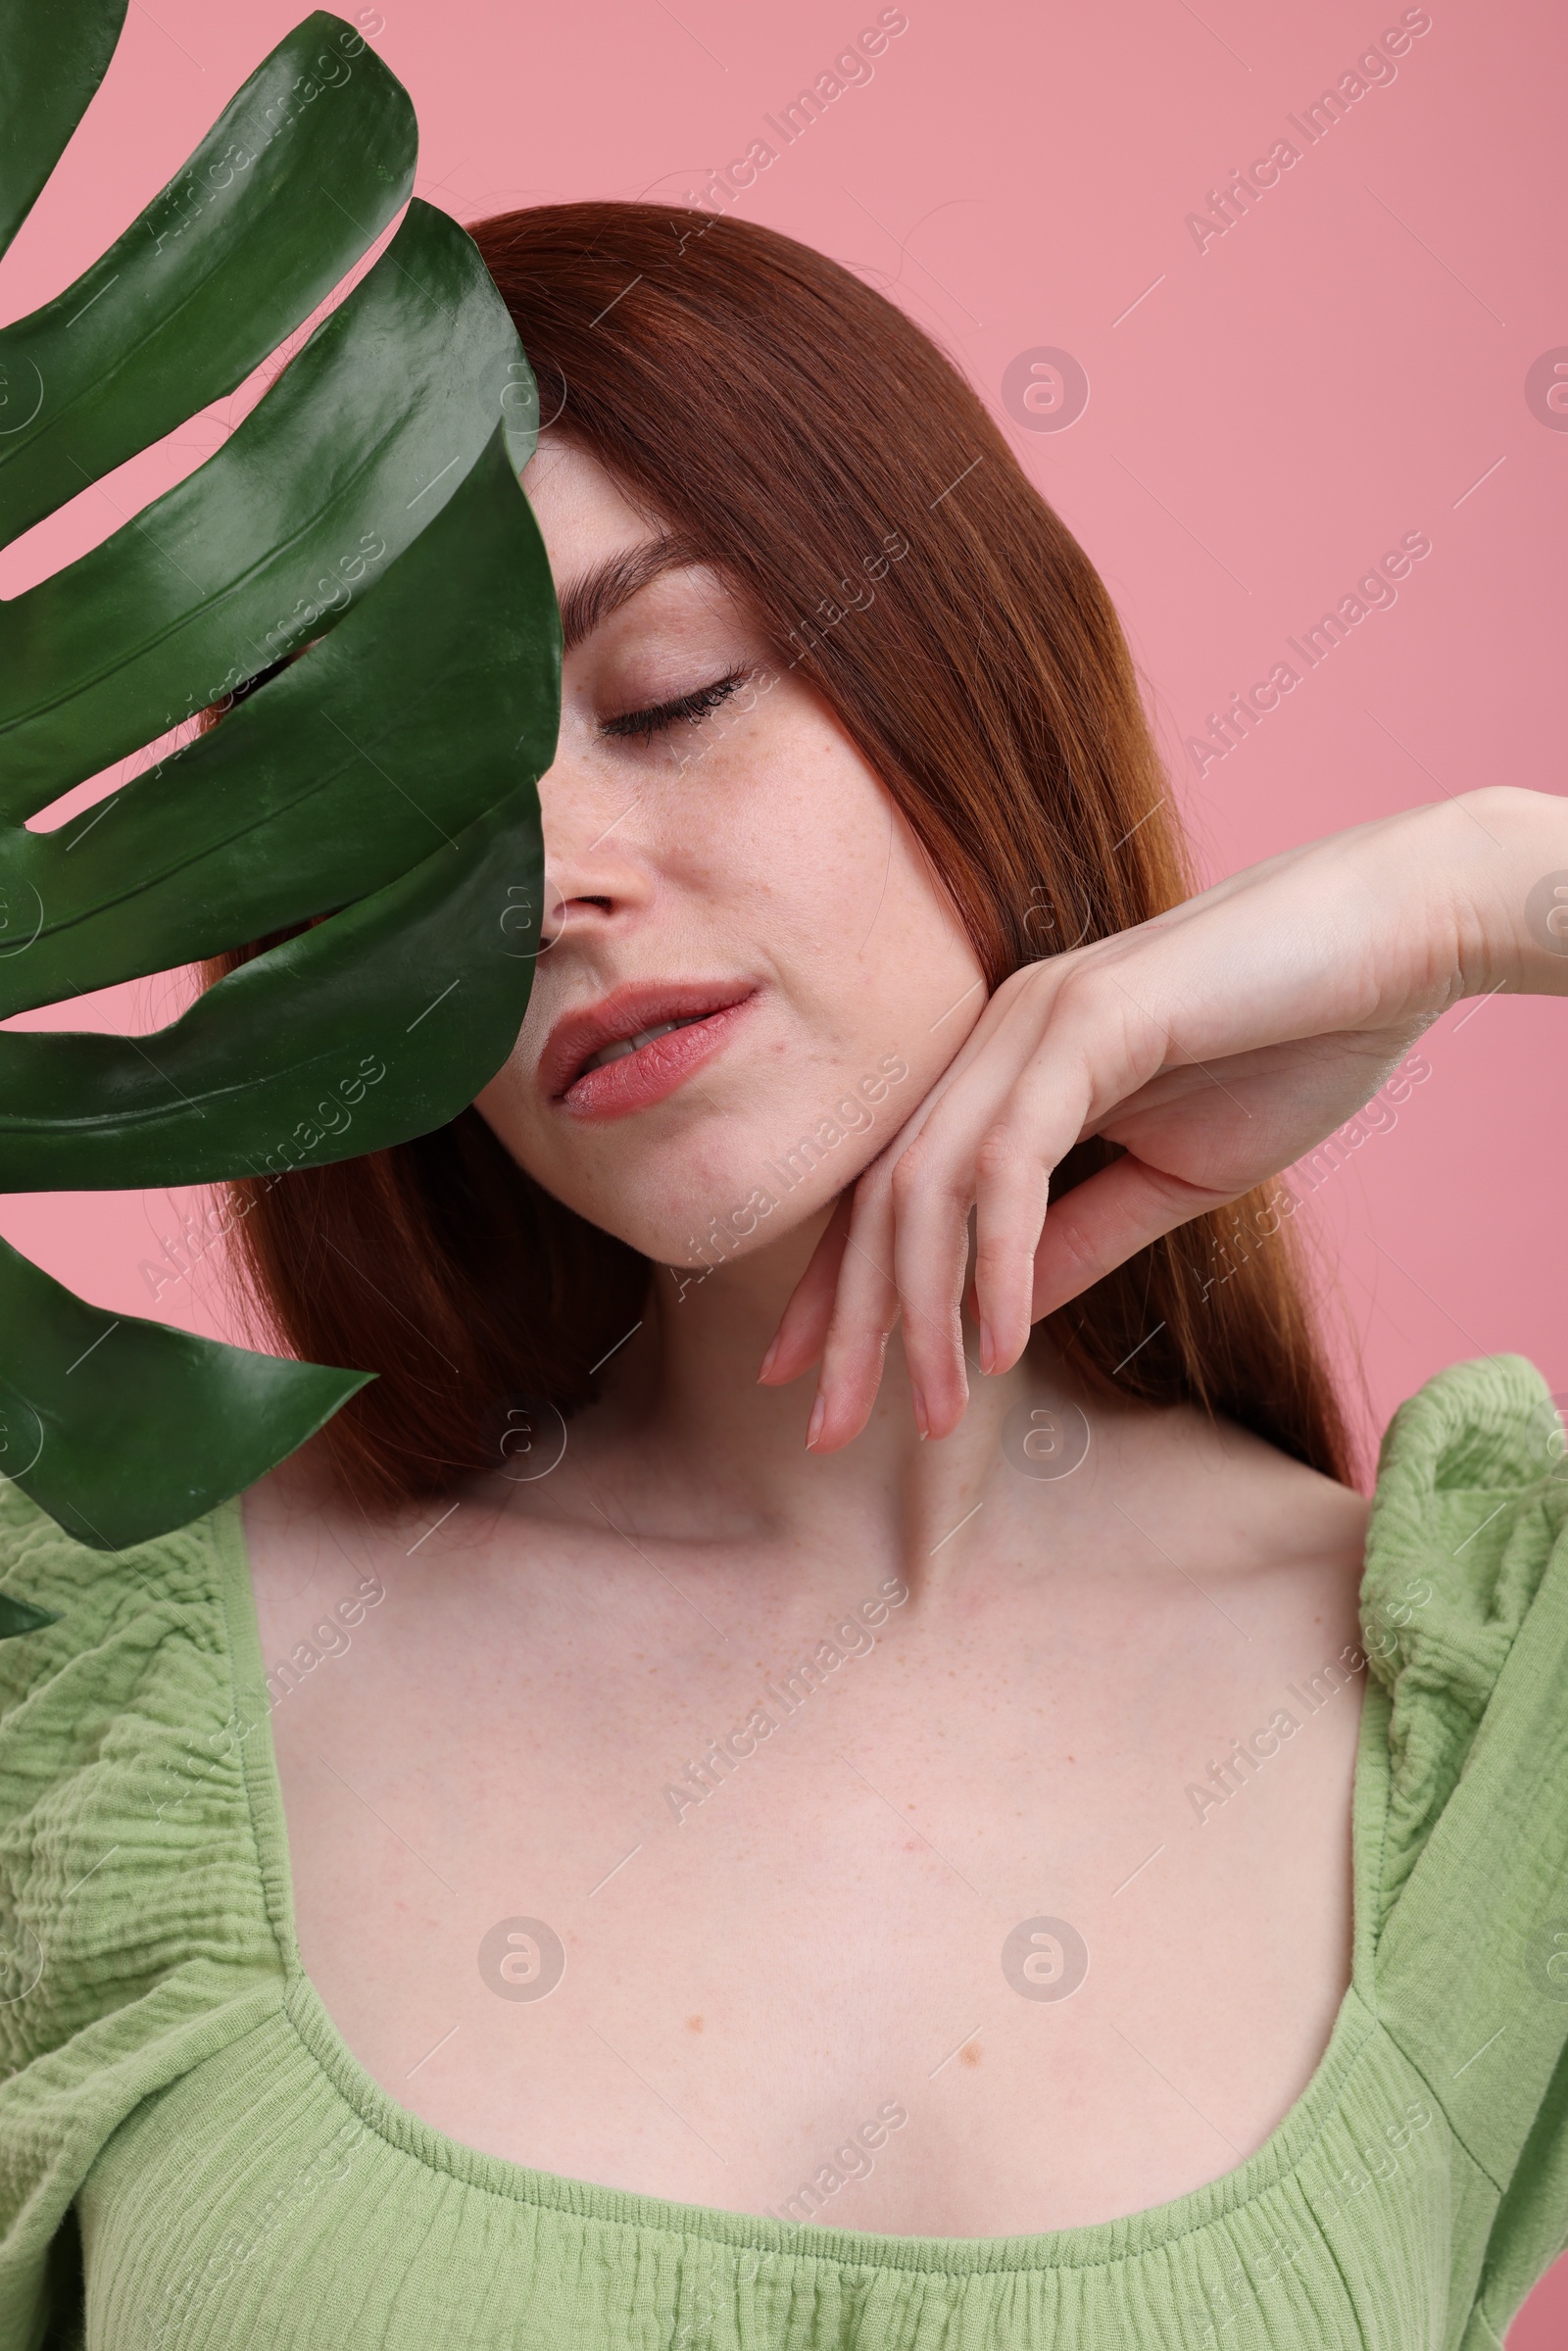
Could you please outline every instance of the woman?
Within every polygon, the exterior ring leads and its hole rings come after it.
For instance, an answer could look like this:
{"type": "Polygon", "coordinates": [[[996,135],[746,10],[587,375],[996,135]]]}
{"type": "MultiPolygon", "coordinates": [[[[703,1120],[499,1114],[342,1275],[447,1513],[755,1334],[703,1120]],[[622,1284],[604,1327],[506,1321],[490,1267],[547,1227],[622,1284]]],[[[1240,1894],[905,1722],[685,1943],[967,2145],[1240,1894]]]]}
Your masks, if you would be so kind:
{"type": "Polygon", "coordinates": [[[822,257],[743,222],[598,203],[511,214],[475,231],[540,376],[547,427],[523,479],[552,561],[565,636],[561,743],[541,789],[549,873],[532,999],[514,1055],[459,1121],[403,1149],[239,1193],[239,1230],[263,1315],[302,1354],[381,1372],[318,1440],[236,1503],[106,1568],[7,1490],[8,1568],[62,1615],[0,1730],[29,1801],[7,1831],[50,1989],[5,2275],[21,2340],[82,2322],[88,2344],[1093,2346],[1495,2343],[1568,2229],[1565,1707],[1568,1571],[1560,1431],[1540,1375],[1509,1355],[1445,1371],[1396,1417],[1369,1513],[1301,1285],[1287,1167],[1413,1065],[1422,1030],[1462,994],[1568,990],[1552,892],[1568,863],[1561,800],[1494,786],[1294,850],[1195,896],[1117,621],[1094,572],[961,379],[900,312],[822,257]]]}

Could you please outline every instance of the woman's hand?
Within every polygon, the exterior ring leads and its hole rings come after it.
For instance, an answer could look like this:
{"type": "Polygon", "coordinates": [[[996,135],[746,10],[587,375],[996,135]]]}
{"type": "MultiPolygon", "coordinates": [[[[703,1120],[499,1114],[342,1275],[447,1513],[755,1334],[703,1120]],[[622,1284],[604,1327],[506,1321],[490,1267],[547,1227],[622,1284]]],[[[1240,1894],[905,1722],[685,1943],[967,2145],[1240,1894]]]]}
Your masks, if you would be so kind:
{"type": "Polygon", "coordinates": [[[999,987],[944,1075],[845,1196],[786,1309],[760,1377],[782,1385],[823,1359],[808,1444],[822,1452],[849,1443],[870,1416],[889,1335],[900,1318],[921,1434],[950,1433],[968,1400],[960,1312],[969,1261],[968,1212],[976,1211],[972,1298],[983,1372],[1006,1371],[1022,1354],[1032,1326],[1159,1236],[1288,1167],[1365,1104],[1420,1033],[1460,997],[1499,990],[1568,993],[1568,921],[1547,927],[1530,894],[1568,869],[1568,802],[1504,786],[1369,823],[1256,864],[1139,928],[1019,969],[999,987]],[[1077,1141],[1094,1135],[1125,1147],[1126,1154],[1047,1208],[1049,1175],[1077,1141]]]}

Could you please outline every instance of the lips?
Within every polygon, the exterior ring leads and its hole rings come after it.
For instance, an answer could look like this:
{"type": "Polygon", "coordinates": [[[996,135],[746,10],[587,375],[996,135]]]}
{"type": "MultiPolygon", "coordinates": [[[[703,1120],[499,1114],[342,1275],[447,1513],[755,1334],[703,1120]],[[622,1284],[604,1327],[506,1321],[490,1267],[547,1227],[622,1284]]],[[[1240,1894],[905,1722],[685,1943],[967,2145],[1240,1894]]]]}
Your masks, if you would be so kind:
{"type": "Polygon", "coordinates": [[[627,1040],[618,1041],[603,1048],[584,1064],[581,1074],[585,1075],[616,1058],[624,1057],[681,1027],[692,1025],[701,1015],[688,1015],[647,1028],[627,1040]]]}
{"type": "Polygon", "coordinates": [[[668,1092],[730,1032],[733,1015],[756,995],[755,982],[735,981],[627,983],[579,1012],[565,1014],[552,1030],[540,1058],[537,1082],[548,1100],[579,1111],[636,1107],[668,1092]]]}

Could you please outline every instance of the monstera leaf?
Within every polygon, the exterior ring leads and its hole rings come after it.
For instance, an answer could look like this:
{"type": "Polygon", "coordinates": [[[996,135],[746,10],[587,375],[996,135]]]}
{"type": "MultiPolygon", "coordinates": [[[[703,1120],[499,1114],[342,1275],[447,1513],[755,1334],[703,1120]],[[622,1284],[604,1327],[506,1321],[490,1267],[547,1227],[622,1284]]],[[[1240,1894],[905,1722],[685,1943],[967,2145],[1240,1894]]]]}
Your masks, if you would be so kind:
{"type": "MultiPolygon", "coordinates": [[[[153,1036],[0,1029],[0,1191],[146,1187],[232,1179],[325,1163],[406,1141],[455,1116],[507,1058],[526,1006],[543,890],[536,781],[553,757],[559,709],[560,624],[545,553],[517,479],[537,431],[534,382],[507,313],[471,242],[447,216],[414,199],[386,248],[209,462],[79,560],[0,608],[0,1018],[190,961],[317,916],[311,927],[240,967],[153,1036]],[[196,710],[235,697],[224,719],[53,831],[26,829],[61,794],[168,737],[196,710]]],[[[409,97],[349,24],[320,12],[295,27],[237,93],[182,171],[98,262],[51,304],[0,331],[0,545],[244,380],[333,291],[410,196],[416,133],[409,97]]],[[[373,1375],[256,1354],[87,1304],[0,1242],[0,1468],[82,1543],[114,1550],[185,1524],[281,1460],[373,1375]]],[[[0,248],[24,218],[109,65],[127,0],[0,0],[0,248]]],[[[0,1639],[51,1620],[24,1600],[0,1598],[0,1639]]]]}

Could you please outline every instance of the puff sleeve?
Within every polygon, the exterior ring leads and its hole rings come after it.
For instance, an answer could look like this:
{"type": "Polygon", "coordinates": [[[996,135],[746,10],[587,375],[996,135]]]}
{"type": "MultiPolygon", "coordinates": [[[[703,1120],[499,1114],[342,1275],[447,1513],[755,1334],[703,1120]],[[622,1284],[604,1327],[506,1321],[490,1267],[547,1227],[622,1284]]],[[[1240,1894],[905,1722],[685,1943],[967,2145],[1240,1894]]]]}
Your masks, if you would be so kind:
{"type": "Polygon", "coordinates": [[[61,1621],[0,1643],[0,2342],[26,2351],[81,2340],[82,2261],[73,2201],[98,2150],[128,2113],[275,2003],[279,1972],[256,1880],[207,1521],[116,1554],[80,1546],[9,1482],[0,1482],[0,1588],[58,1613],[61,1621]]]}

